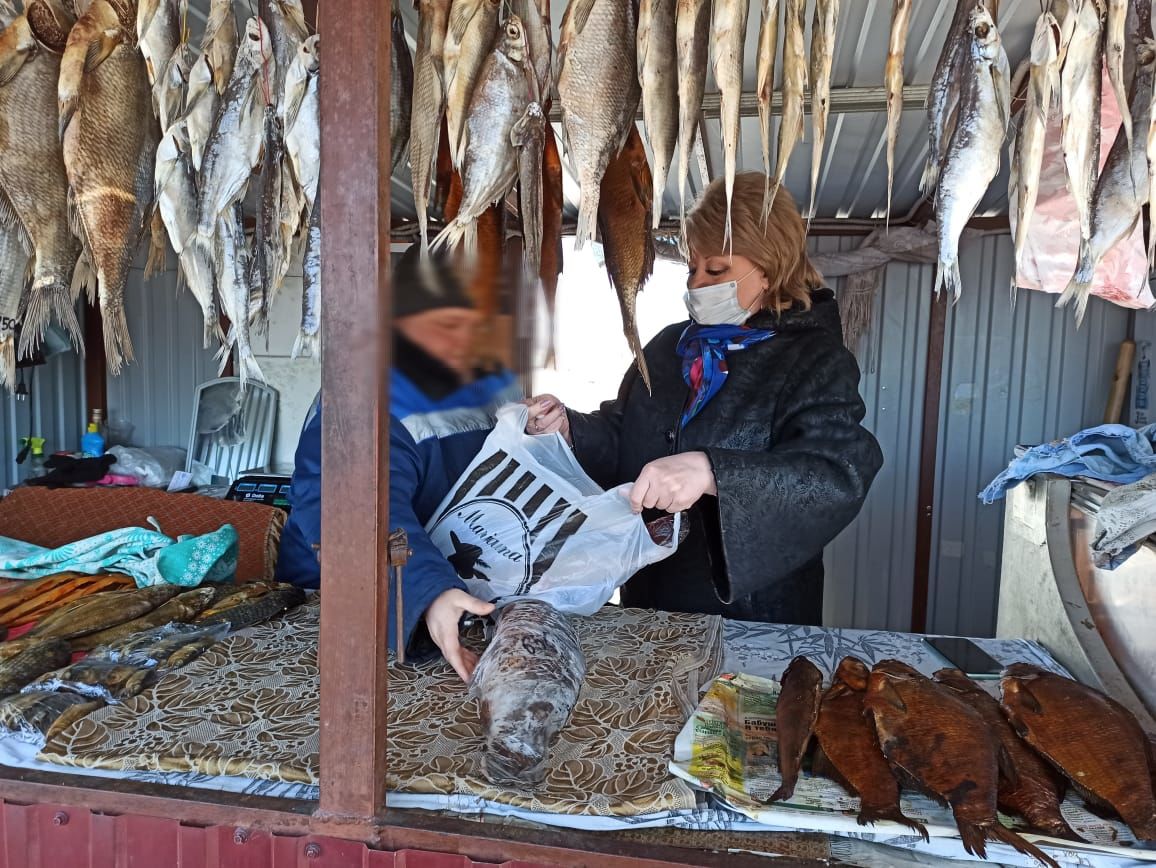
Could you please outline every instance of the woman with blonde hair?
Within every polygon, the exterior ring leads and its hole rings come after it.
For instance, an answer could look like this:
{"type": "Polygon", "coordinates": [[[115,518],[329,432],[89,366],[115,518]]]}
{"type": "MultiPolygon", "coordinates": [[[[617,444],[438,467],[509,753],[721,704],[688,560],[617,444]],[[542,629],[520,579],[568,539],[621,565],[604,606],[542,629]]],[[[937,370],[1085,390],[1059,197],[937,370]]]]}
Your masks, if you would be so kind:
{"type": "Polygon", "coordinates": [[[763,622],[821,624],[824,548],[857,515],[883,459],[876,439],[860,425],[866,411],[858,392],[860,372],[852,354],[843,346],[837,304],[807,256],[805,226],[790,195],[780,188],[764,228],[762,206],[766,177],[756,172],[737,175],[732,199],[733,247],[725,241],[726,196],[721,180],[712,183],[687,218],[688,270],[686,302],[691,319],[663,329],[644,349],[654,392],[649,395],[634,366],[626,373],[617,398],[590,415],[571,411],[549,394],[530,399],[529,434],[562,433],[585,470],[605,488],[633,481],[630,498],[635,511],[688,512],[689,534],[674,555],[639,572],[621,590],[622,605],[702,613],[763,622]]]}

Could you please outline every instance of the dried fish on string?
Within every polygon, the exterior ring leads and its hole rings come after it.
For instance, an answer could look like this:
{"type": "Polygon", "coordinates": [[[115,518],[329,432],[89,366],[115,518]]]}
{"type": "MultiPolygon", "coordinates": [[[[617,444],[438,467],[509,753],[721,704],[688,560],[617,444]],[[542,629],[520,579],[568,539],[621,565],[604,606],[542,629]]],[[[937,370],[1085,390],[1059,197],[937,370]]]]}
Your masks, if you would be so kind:
{"type": "Polygon", "coordinates": [[[238,49],[238,30],[235,10],[232,0],[212,0],[202,41],[201,47],[211,74],[212,83],[218,95],[223,95],[232,75],[233,67],[238,49]]]}
{"type": "Polygon", "coordinates": [[[522,221],[524,275],[527,286],[532,287],[536,284],[540,271],[543,234],[542,225],[543,196],[542,191],[542,172],[546,117],[539,103],[531,103],[512,131],[512,143],[518,150],[518,170],[519,210],[522,221]]]}
{"type": "Polygon", "coordinates": [[[216,115],[219,98],[218,93],[213,83],[213,71],[207,54],[201,54],[191,68],[187,85],[184,120],[188,133],[194,170],[199,173],[202,167],[204,154],[216,115]]]}
{"type": "Polygon", "coordinates": [[[1098,175],[1100,151],[1100,115],[1103,54],[1103,0],[1069,4],[1065,26],[1072,31],[1061,70],[1062,143],[1069,184],[1079,217],[1082,244],[1090,241],[1092,200],[1098,175]]]}
{"type": "Polygon", "coordinates": [[[776,194],[784,182],[790,157],[795,145],[802,136],[804,119],[804,93],[807,87],[808,73],[804,39],[806,0],[786,0],[784,28],[782,90],[782,111],[778,134],[776,173],[773,180],[768,176],[767,187],[764,195],[763,212],[764,222],[769,214],[776,194]]]}
{"type": "Polygon", "coordinates": [[[216,278],[220,304],[230,322],[230,328],[219,355],[222,368],[227,360],[229,351],[235,349],[237,353],[240,383],[243,389],[249,378],[265,380],[251,347],[250,334],[250,316],[252,289],[249,280],[249,255],[244,232],[241,202],[237,201],[218,217],[215,233],[216,278]]]}
{"type": "Polygon", "coordinates": [[[486,60],[470,104],[466,130],[466,145],[462,173],[464,196],[458,213],[435,239],[433,247],[454,246],[464,238],[468,257],[473,258],[476,251],[476,221],[490,205],[503,199],[513,187],[518,175],[518,148],[513,145],[513,131],[533,104],[540,114],[540,106],[531,99],[533,72],[526,60],[525,32],[519,18],[512,16],[505,22],[502,39],[486,60]]]}
{"type": "Polygon", "coordinates": [[[404,27],[397,0],[392,1],[391,23],[391,174],[396,172],[404,158],[408,147],[414,84],[413,60],[405,34],[404,27]]]}
{"type": "Polygon", "coordinates": [[[658,228],[662,215],[662,202],[671,163],[678,140],[678,93],[676,29],[676,14],[677,0],[642,0],[640,7],[637,40],[639,82],[641,87],[644,124],[653,159],[653,227],[658,228]]]}
{"type": "Polygon", "coordinates": [[[758,105],[760,134],[764,175],[770,177],[772,173],[770,144],[771,140],[771,107],[773,95],[775,66],[778,48],[779,14],[779,0],[763,0],[763,5],[758,44],[756,93],[758,105]]]}
{"type": "Polygon", "coordinates": [[[620,151],[634,123],[634,117],[641,94],[637,74],[636,11],[633,4],[607,0],[571,0],[563,19],[560,40],[558,89],[561,105],[563,144],[573,174],[578,180],[581,190],[574,249],[581,249],[595,234],[600,186],[608,164],[620,151]],[[607,69],[616,71],[611,75],[604,74],[607,69]]]}
{"type": "MultiPolygon", "coordinates": [[[[731,237],[731,200],[733,192],[741,117],[740,113],[743,75],[743,56],[749,0],[714,0],[712,23],[712,41],[714,45],[714,73],[721,92],[720,114],[724,159],[724,172],[727,207],[724,232],[724,244],[729,244],[731,237]]],[[[826,1],[833,3],[837,0],[819,0],[820,9],[826,1]]]]}
{"type": "Polygon", "coordinates": [[[554,319],[558,280],[563,268],[562,237],[562,218],[564,202],[561,158],[552,125],[546,124],[542,166],[542,204],[541,218],[542,240],[539,272],[549,320],[546,360],[547,367],[555,363],[554,319]]]}
{"type": "Polygon", "coordinates": [[[303,353],[316,357],[320,315],[320,216],[317,202],[320,161],[319,70],[318,36],[311,36],[303,42],[286,82],[287,94],[292,83],[293,93],[300,93],[295,106],[288,106],[285,112],[287,161],[301,196],[294,215],[284,208],[280,214],[282,242],[288,252],[291,237],[297,232],[303,215],[306,227],[305,249],[303,269],[303,294],[301,327],[293,349],[294,357],[303,353]],[[297,76],[305,77],[298,87],[297,76]]]}
{"type": "Polygon", "coordinates": [[[957,6],[942,50],[932,77],[928,99],[929,152],[919,187],[921,192],[929,195],[936,189],[941,165],[946,157],[947,147],[953,131],[964,71],[968,61],[970,40],[968,33],[970,15],[974,10],[983,6],[985,0],[957,0],[957,6]]]}
{"type": "Polygon", "coordinates": [[[162,133],[166,131],[184,115],[186,108],[186,101],[192,67],[200,57],[200,53],[189,42],[182,42],[173,53],[160,78],[153,87],[153,94],[162,133]]]}
{"type": "Polygon", "coordinates": [[[707,60],[711,23],[710,0],[676,0],[676,36],[679,112],[679,137],[678,185],[680,205],[680,219],[685,220],[685,193],[689,175],[690,155],[697,134],[705,87],[707,60]]]}
{"type": "MultiPolygon", "coordinates": [[[[68,215],[68,182],[56,121],[56,89],[60,66],[59,50],[64,46],[71,17],[43,0],[32,0],[25,15],[20,16],[0,34],[0,123],[5,131],[4,157],[0,162],[0,186],[4,202],[0,206],[0,223],[21,228],[17,236],[28,244],[27,252],[32,254],[33,271],[26,298],[19,351],[22,355],[38,346],[53,318],[68,330],[76,347],[82,345],[81,330],[74,311],[71,287],[82,245],[70,230],[68,215]]],[[[6,307],[11,307],[11,295],[25,286],[25,263],[18,255],[5,270],[6,307]]]]}
{"type": "Polygon", "coordinates": [[[10,389],[16,386],[16,331],[20,321],[20,309],[24,288],[29,283],[28,272],[30,243],[22,227],[15,218],[10,203],[0,187],[0,385],[10,389]]]}
{"type": "Polygon", "coordinates": [[[1130,150],[1133,140],[1133,120],[1126,108],[1129,104],[1128,89],[1125,78],[1125,68],[1126,36],[1129,0],[1107,0],[1106,25],[1104,33],[1104,59],[1117,104],[1121,111],[1123,127],[1130,150]]]}
{"type": "Polygon", "coordinates": [[[548,108],[554,77],[553,65],[554,53],[549,0],[512,0],[510,7],[513,14],[518,16],[525,28],[528,53],[536,75],[538,99],[544,110],[548,108]]]}
{"type": "Polygon", "coordinates": [[[811,177],[811,196],[808,214],[810,219],[814,217],[819,174],[822,162],[830,100],[831,71],[834,59],[835,41],[839,9],[839,0],[817,0],[813,23],[810,60],[810,81],[813,131],[811,177]]]}
{"type": "MultiPolygon", "coordinates": [[[[149,82],[154,87],[159,82],[181,40],[181,31],[187,14],[188,0],[139,0],[136,7],[137,15],[135,31],[140,49],[145,61],[149,82]]],[[[167,128],[164,119],[160,117],[158,108],[158,116],[163,128],[167,128]]]]}
{"type": "Polygon", "coordinates": [[[650,391],[650,377],[637,329],[636,316],[637,296],[653,272],[655,249],[649,222],[651,209],[652,181],[644,147],[634,125],[620,154],[611,161],[602,180],[598,217],[608,276],[619,300],[624,333],[646,387],[650,391]]]}
{"type": "MultiPolygon", "coordinates": [[[[1059,23],[1051,11],[1045,11],[1038,18],[1030,50],[1028,88],[1019,128],[1012,151],[1011,178],[1009,193],[1009,214],[1013,229],[1017,268],[1023,253],[1037,198],[1049,117],[1053,102],[1059,99],[1060,49],[1062,36],[1059,23]]],[[[1013,271],[1011,287],[1013,300],[1017,287],[1017,274],[1013,271]]]]}
{"type": "Polygon", "coordinates": [[[419,22],[414,77],[414,88],[410,129],[410,158],[413,190],[423,256],[428,256],[429,247],[427,212],[432,176],[438,151],[438,139],[446,104],[443,57],[451,0],[418,0],[419,22]]]}
{"type": "Polygon", "coordinates": [[[971,10],[968,32],[969,49],[957,106],[958,118],[950,137],[935,199],[936,226],[939,244],[936,292],[945,284],[958,300],[962,288],[958,259],[958,247],[960,236],[998,170],[1001,151],[1010,115],[1010,69],[999,33],[986,7],[979,5],[971,10]]]}
{"type": "MultiPolygon", "coordinates": [[[[75,115],[66,118],[63,139],[64,161],[73,195],[79,233],[96,269],[108,370],[116,376],[124,362],[133,360],[133,350],[124,309],[124,291],[131,265],[153,203],[155,154],[160,135],[152,110],[152,96],[143,59],[131,40],[131,32],[121,29],[105,31],[90,42],[69,40],[62,63],[79,55],[83,71],[78,91],[75,115]]],[[[98,10],[109,5],[102,0],[95,0],[86,15],[103,16],[98,10]]]]}
{"type": "Polygon", "coordinates": [[[884,82],[887,98],[887,200],[885,220],[889,226],[894,174],[895,151],[903,108],[904,74],[904,58],[913,0],[893,0],[889,44],[884,73],[884,82]]]}
{"type": "Polygon", "coordinates": [[[454,0],[451,7],[443,54],[446,101],[445,108],[449,149],[454,168],[461,172],[464,157],[467,117],[472,97],[483,67],[493,48],[499,24],[500,0],[454,0]]]}
{"type": "Polygon", "coordinates": [[[315,199],[306,228],[306,238],[302,268],[302,312],[299,332],[291,351],[291,357],[296,358],[303,355],[319,359],[321,277],[320,264],[320,208],[319,199],[315,199]]]}
{"type": "MultiPolygon", "coordinates": [[[[1097,181],[1092,201],[1090,239],[1081,239],[1078,262],[1071,280],[1055,306],[1060,307],[1074,300],[1076,304],[1076,322],[1082,323],[1091,294],[1092,283],[1097,267],[1107,253],[1121,241],[1131,235],[1141,217],[1142,208],[1148,201],[1147,140],[1129,137],[1127,129],[1121,126],[1097,181]]],[[[1153,78],[1156,67],[1156,50],[1150,41],[1134,47],[1137,67],[1132,86],[1131,105],[1122,107],[1122,116],[1132,118],[1137,128],[1146,129],[1150,127],[1153,96],[1153,78]]]]}

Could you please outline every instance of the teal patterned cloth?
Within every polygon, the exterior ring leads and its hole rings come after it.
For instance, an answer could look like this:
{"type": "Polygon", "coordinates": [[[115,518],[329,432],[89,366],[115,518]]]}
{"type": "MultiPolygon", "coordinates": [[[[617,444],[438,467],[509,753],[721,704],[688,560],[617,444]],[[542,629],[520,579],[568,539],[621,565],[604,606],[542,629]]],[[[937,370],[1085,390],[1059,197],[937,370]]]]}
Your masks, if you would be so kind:
{"type": "MultiPolygon", "coordinates": [[[[204,582],[227,582],[234,578],[238,560],[238,536],[232,525],[226,523],[219,530],[203,535],[182,535],[175,540],[156,529],[129,527],[97,535],[54,549],[50,549],[0,536],[0,578],[30,580],[65,571],[89,574],[122,573],[131,576],[139,587],[168,583],[188,587],[197,586],[204,582]]],[[[157,523],[150,517],[149,521],[157,529],[157,523]]]]}

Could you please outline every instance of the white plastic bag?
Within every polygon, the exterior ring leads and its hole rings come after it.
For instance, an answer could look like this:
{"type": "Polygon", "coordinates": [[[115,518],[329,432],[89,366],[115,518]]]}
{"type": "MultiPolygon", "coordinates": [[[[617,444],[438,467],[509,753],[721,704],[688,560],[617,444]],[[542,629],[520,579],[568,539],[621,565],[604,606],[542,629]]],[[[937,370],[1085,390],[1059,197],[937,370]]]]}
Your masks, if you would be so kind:
{"type": "Polygon", "coordinates": [[[544,600],[563,612],[590,616],[608,601],[615,590],[641,568],[670,556],[677,546],[680,516],[674,516],[675,527],[667,546],[654,543],[641,516],[631,512],[627,485],[605,493],[586,475],[560,434],[533,436],[524,434],[529,409],[521,404],[508,404],[498,411],[496,425],[477,456],[439,506],[426,528],[431,539],[445,555],[474,596],[501,605],[524,596],[544,600]]]}

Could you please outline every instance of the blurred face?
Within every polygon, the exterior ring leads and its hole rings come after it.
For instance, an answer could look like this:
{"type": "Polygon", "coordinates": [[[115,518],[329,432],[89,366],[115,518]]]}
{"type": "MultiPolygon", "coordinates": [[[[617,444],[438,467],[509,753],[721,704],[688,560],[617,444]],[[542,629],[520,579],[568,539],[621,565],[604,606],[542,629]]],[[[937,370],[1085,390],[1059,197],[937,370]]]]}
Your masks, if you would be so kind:
{"type": "Polygon", "coordinates": [[[395,323],[395,328],[407,339],[460,375],[464,379],[471,373],[472,349],[475,331],[481,320],[480,313],[464,308],[440,308],[400,318],[395,323]]]}
{"type": "Polygon", "coordinates": [[[692,293],[699,288],[734,281],[738,281],[738,301],[742,307],[753,311],[761,295],[768,287],[768,280],[764,271],[748,258],[739,254],[704,256],[691,249],[689,256],[688,267],[687,288],[692,293]]]}

